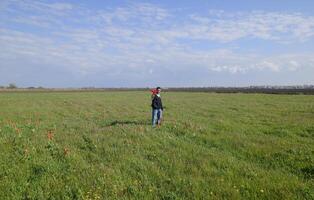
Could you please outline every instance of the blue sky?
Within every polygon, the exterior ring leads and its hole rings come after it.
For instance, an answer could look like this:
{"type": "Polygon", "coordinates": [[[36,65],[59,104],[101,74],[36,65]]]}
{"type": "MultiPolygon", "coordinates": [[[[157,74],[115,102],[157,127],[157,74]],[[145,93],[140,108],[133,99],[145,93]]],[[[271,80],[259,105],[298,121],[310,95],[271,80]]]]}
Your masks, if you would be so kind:
{"type": "Polygon", "coordinates": [[[178,1],[124,1],[70,0],[56,1],[0,0],[0,86],[14,83],[22,87],[38,86],[49,87],[152,87],[157,85],[165,87],[196,86],[229,86],[314,84],[314,0],[266,0],[262,1],[252,0],[178,1]]]}

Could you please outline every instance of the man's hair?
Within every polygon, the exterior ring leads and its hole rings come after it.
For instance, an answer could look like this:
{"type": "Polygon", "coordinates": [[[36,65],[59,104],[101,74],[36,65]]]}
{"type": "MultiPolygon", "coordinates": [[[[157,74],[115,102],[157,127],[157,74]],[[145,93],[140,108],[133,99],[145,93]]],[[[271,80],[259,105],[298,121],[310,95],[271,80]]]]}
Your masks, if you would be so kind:
{"type": "Polygon", "coordinates": [[[162,88],[160,87],[156,87],[157,90],[162,88]]]}

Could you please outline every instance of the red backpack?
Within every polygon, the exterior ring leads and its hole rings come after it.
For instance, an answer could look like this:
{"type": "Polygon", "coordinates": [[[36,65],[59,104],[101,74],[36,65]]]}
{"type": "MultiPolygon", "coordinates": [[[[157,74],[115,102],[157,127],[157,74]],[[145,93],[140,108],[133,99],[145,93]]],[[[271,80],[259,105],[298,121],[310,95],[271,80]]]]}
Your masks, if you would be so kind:
{"type": "Polygon", "coordinates": [[[152,95],[156,95],[158,91],[156,90],[158,89],[151,89],[151,91],[152,95]]]}

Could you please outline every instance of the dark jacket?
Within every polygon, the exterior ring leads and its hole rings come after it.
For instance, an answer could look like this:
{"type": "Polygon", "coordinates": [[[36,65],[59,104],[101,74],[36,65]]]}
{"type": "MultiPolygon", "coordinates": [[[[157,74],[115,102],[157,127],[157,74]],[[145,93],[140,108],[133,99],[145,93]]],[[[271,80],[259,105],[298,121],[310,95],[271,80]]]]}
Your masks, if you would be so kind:
{"type": "Polygon", "coordinates": [[[155,94],[152,101],[152,105],[151,105],[153,109],[162,109],[163,111],[163,107],[162,103],[161,98],[156,95],[155,94]]]}

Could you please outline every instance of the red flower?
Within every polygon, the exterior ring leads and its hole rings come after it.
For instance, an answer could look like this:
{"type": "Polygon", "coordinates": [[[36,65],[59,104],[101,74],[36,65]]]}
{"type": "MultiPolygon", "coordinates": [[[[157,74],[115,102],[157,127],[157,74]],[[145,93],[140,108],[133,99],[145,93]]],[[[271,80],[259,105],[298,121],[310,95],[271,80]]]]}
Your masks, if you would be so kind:
{"type": "Polygon", "coordinates": [[[69,153],[69,149],[68,148],[64,148],[64,155],[67,155],[69,153]]]}
{"type": "Polygon", "coordinates": [[[47,136],[48,140],[52,140],[54,136],[54,135],[52,131],[48,131],[48,132],[47,136]]]}
{"type": "Polygon", "coordinates": [[[19,128],[15,127],[15,131],[19,134],[21,133],[21,130],[19,128]]]}

